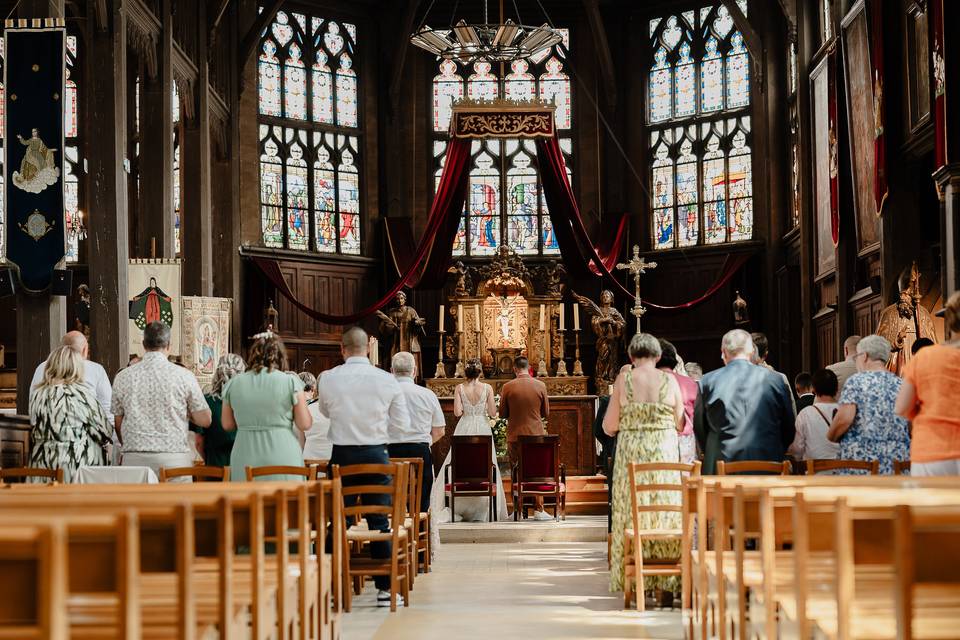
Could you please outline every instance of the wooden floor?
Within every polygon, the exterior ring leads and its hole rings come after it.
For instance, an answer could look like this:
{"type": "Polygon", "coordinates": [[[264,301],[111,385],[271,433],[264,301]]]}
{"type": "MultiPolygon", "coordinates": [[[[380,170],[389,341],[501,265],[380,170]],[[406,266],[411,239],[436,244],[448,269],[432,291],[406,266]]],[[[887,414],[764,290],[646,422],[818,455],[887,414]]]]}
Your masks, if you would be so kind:
{"type": "Polygon", "coordinates": [[[342,617],[344,640],[394,639],[482,639],[486,640],[578,638],[673,640],[682,638],[679,610],[642,612],[622,611],[622,596],[607,592],[606,543],[585,542],[569,543],[547,543],[533,544],[444,544],[438,551],[432,573],[417,579],[409,608],[394,614],[375,606],[375,593],[371,584],[355,602],[353,612],[342,617]]]}

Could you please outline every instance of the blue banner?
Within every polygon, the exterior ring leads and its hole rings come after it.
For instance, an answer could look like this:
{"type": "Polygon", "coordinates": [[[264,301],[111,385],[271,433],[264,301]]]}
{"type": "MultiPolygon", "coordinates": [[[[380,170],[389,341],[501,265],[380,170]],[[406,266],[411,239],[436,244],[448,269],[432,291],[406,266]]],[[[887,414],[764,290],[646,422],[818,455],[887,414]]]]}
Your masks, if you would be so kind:
{"type": "Polygon", "coordinates": [[[63,107],[66,33],[63,27],[7,29],[4,34],[4,198],[7,260],[18,268],[21,284],[26,290],[41,291],[50,285],[53,269],[64,257],[66,240],[63,179],[64,127],[63,107]]]}

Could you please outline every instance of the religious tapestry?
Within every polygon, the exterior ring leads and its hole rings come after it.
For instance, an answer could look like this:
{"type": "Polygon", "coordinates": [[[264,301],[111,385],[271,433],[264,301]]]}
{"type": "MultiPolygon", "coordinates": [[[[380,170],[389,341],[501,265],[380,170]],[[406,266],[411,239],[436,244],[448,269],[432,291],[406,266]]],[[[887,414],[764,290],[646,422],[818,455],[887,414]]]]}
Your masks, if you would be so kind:
{"type": "Polygon", "coordinates": [[[944,0],[930,0],[930,19],[932,23],[932,45],[931,62],[934,87],[934,99],[933,106],[935,125],[935,156],[934,169],[938,170],[951,161],[948,155],[946,111],[946,71],[944,57],[945,46],[944,29],[944,0]]]}
{"type": "Polygon", "coordinates": [[[861,3],[847,19],[843,34],[843,40],[849,131],[849,139],[858,252],[868,251],[878,246],[880,239],[874,188],[876,167],[875,152],[876,135],[878,126],[882,131],[882,122],[878,121],[874,108],[876,99],[875,90],[882,91],[881,85],[874,86],[872,79],[870,45],[866,7],[861,3]],[[862,117],[866,114],[874,114],[872,118],[862,117]]]}
{"type": "Polygon", "coordinates": [[[231,315],[232,303],[231,299],[223,298],[184,296],[181,303],[182,317],[182,361],[185,367],[194,373],[203,388],[207,388],[212,381],[220,357],[229,353],[231,315]]]}
{"type": "Polygon", "coordinates": [[[129,329],[130,353],[142,354],[143,329],[151,322],[156,321],[162,322],[171,328],[171,341],[170,354],[181,355],[182,302],[181,297],[181,260],[175,260],[130,260],[128,267],[129,314],[130,324],[129,329]]]}
{"type": "Polygon", "coordinates": [[[831,200],[831,174],[835,173],[838,165],[835,131],[831,126],[830,113],[830,101],[831,95],[828,69],[830,57],[825,57],[811,73],[811,91],[813,119],[813,161],[814,191],[813,195],[816,237],[816,276],[822,276],[834,270],[836,263],[836,255],[832,232],[833,226],[831,200]]]}
{"type": "Polygon", "coordinates": [[[64,140],[63,96],[66,33],[61,21],[35,21],[20,21],[21,28],[6,30],[4,34],[4,139],[4,203],[7,260],[18,267],[20,280],[24,288],[33,291],[45,290],[50,284],[54,267],[65,257],[64,194],[62,175],[64,140]]]}

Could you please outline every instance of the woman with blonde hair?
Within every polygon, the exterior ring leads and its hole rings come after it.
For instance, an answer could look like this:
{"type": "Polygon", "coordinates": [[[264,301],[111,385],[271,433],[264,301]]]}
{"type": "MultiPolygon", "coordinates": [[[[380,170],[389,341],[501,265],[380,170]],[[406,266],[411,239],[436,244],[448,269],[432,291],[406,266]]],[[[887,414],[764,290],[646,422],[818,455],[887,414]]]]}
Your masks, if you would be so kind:
{"type": "MultiPolygon", "coordinates": [[[[248,353],[247,371],[232,378],[222,391],[222,427],[228,431],[238,429],[230,459],[232,481],[245,481],[247,467],[283,465],[288,466],[303,466],[301,447],[293,429],[308,430],[312,424],[302,381],[298,377],[287,374],[288,362],[285,347],[281,339],[271,331],[256,335],[248,353]]],[[[262,476],[261,480],[295,480],[301,478],[291,475],[262,476]]]]}
{"type": "Polygon", "coordinates": [[[218,360],[209,392],[204,397],[210,409],[212,419],[209,427],[201,429],[191,424],[191,430],[196,431],[202,438],[202,445],[201,449],[205,465],[223,467],[229,465],[236,434],[235,430],[228,431],[223,428],[221,420],[223,403],[223,391],[229,381],[246,370],[246,365],[242,357],[236,354],[226,354],[218,360]]]}
{"type": "Polygon", "coordinates": [[[32,450],[29,464],[34,467],[63,470],[65,482],[71,482],[78,468],[85,465],[99,466],[105,464],[104,446],[111,442],[111,428],[108,417],[98,402],[93,390],[84,383],[83,357],[68,346],[61,346],[52,353],[47,361],[42,381],[34,388],[30,398],[30,413],[32,450]]]}

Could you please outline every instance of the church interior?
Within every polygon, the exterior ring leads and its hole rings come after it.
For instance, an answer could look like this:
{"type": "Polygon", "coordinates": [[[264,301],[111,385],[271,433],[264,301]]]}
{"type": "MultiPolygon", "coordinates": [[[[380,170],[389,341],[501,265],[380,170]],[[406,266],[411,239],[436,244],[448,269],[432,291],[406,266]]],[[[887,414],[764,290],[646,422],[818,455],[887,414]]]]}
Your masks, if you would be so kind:
{"type": "MultiPolygon", "coordinates": [[[[771,476],[709,474],[698,429],[712,420],[707,383],[695,383],[686,436],[695,448],[683,476],[649,485],[677,495],[672,523],[678,558],[643,560],[649,552],[633,465],[620,471],[630,531],[616,533],[613,441],[604,412],[631,392],[636,337],[647,333],[673,345],[678,376],[729,369],[728,335],[743,329],[763,366],[781,373],[795,413],[815,387],[798,381],[837,363],[869,360],[849,337],[881,336],[890,350],[880,366],[923,397],[914,344],[955,345],[951,298],[960,287],[960,98],[960,42],[944,36],[960,17],[960,3],[946,0],[0,0],[5,23],[0,107],[0,515],[0,565],[27,582],[0,580],[0,637],[428,637],[635,638],[953,638],[960,619],[960,466],[945,478],[903,478],[910,454],[864,477],[806,475],[815,466],[781,447],[771,476]],[[35,467],[37,377],[73,331],[110,382],[142,358],[154,320],[168,327],[169,357],[209,391],[227,354],[246,355],[264,335],[282,340],[288,372],[310,374],[319,398],[328,373],[350,360],[348,330],[358,326],[369,335],[369,362],[388,374],[398,352],[413,354],[412,379],[439,401],[444,431],[407,481],[406,529],[391,519],[404,603],[388,615],[363,569],[377,542],[363,541],[335,461],[303,462],[309,482],[195,483],[187,497],[171,488],[117,480],[102,496],[60,477],[53,492],[13,482],[15,471],[35,467]],[[414,504],[428,474],[453,514],[457,450],[465,387],[474,381],[494,395],[481,462],[495,464],[464,484],[465,500],[489,500],[484,522],[446,522],[414,504]],[[528,485],[516,461],[504,390],[519,375],[542,383],[550,414],[540,413],[550,461],[528,485]],[[82,622],[85,591],[117,592],[121,606],[102,627],[82,622]],[[99,563],[118,577],[75,578],[99,563]],[[619,590],[607,588],[621,558],[619,590]],[[502,498],[510,516],[495,517],[502,498]]],[[[957,395],[938,435],[960,457],[957,395]]],[[[834,379],[833,402],[855,408],[834,379]]]]}

